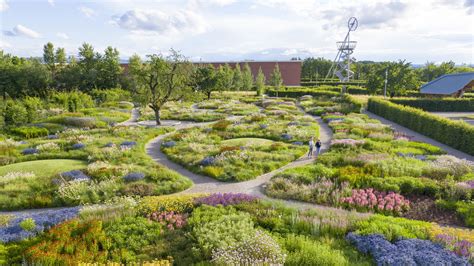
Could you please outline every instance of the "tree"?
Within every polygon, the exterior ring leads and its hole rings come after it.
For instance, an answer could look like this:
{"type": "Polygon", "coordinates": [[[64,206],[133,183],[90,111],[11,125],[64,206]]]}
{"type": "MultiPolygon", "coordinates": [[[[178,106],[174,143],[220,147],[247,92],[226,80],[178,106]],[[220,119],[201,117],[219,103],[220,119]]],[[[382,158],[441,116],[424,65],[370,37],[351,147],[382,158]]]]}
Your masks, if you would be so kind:
{"type": "Polygon", "coordinates": [[[226,63],[223,67],[221,64],[217,73],[218,86],[220,90],[224,91],[226,90],[230,90],[232,87],[233,81],[233,77],[234,73],[231,67],[226,63]]]}
{"type": "Polygon", "coordinates": [[[252,74],[251,69],[248,63],[245,63],[243,68],[242,77],[242,90],[248,91],[252,90],[254,79],[252,74]]]}
{"type": "Polygon", "coordinates": [[[233,73],[233,80],[232,84],[233,86],[233,90],[238,91],[242,90],[243,84],[242,74],[241,70],[240,65],[239,63],[236,63],[233,73]]]}
{"type": "Polygon", "coordinates": [[[280,71],[278,63],[277,63],[272,73],[271,72],[270,81],[270,85],[274,86],[277,90],[281,88],[283,84],[282,76],[280,71]]]}
{"type": "Polygon", "coordinates": [[[388,76],[387,91],[391,97],[396,96],[401,96],[405,94],[407,90],[412,90],[417,88],[420,84],[418,77],[415,71],[410,64],[404,60],[400,60],[397,62],[385,62],[381,64],[374,64],[371,73],[368,78],[367,85],[368,89],[370,93],[379,93],[383,90],[385,77],[385,72],[388,68],[388,76]]]}
{"type": "Polygon", "coordinates": [[[53,78],[53,80],[55,75],[56,69],[56,60],[54,50],[54,45],[50,42],[49,42],[43,46],[43,61],[47,67],[49,71],[50,71],[53,78]]]}
{"type": "Polygon", "coordinates": [[[218,76],[213,66],[209,64],[209,65],[198,67],[193,76],[193,77],[194,82],[196,90],[203,93],[207,96],[208,101],[211,97],[212,92],[218,89],[218,76]]]}
{"type": "Polygon", "coordinates": [[[265,87],[265,75],[264,75],[262,70],[260,66],[255,82],[255,84],[258,97],[259,96],[263,94],[265,87]]]}
{"type": "Polygon", "coordinates": [[[306,78],[312,80],[326,77],[327,74],[332,64],[333,63],[329,60],[325,59],[321,57],[317,58],[310,57],[305,59],[302,64],[302,78],[306,78]]]}
{"type": "Polygon", "coordinates": [[[97,87],[104,89],[110,88],[114,88],[118,87],[122,70],[119,59],[119,53],[117,49],[109,46],[104,50],[104,55],[101,59],[99,63],[100,67],[99,71],[97,87]]]}
{"type": "Polygon", "coordinates": [[[100,54],[96,53],[91,45],[87,43],[83,43],[79,50],[79,59],[78,64],[80,71],[81,78],[80,89],[84,91],[89,91],[97,87],[98,75],[98,67],[97,65],[100,60],[100,54]]]}
{"type": "Polygon", "coordinates": [[[171,55],[165,58],[161,55],[148,55],[148,61],[141,64],[138,69],[134,69],[129,73],[136,73],[140,91],[142,102],[150,107],[154,111],[155,115],[156,124],[161,126],[160,113],[161,109],[166,102],[171,101],[176,101],[181,99],[192,92],[190,84],[192,71],[192,64],[180,54],[173,50],[171,50],[171,55]]]}

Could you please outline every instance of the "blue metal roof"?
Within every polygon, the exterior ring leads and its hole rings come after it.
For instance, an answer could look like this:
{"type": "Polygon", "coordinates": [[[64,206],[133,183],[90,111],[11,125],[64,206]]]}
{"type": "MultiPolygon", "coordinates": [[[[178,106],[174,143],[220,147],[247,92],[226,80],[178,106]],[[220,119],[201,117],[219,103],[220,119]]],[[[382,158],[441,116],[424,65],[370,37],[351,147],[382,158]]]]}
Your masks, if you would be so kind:
{"type": "Polygon", "coordinates": [[[466,72],[468,73],[448,74],[444,75],[432,81],[425,84],[420,88],[420,92],[424,94],[431,94],[450,95],[455,93],[461,90],[472,81],[474,80],[474,72],[466,72]]]}

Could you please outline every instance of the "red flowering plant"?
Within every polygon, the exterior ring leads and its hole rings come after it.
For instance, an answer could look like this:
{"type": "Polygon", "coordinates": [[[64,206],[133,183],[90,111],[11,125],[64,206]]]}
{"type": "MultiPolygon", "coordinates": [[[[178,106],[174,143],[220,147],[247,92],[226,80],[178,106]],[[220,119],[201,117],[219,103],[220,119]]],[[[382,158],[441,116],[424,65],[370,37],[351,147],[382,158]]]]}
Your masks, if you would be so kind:
{"type": "Polygon", "coordinates": [[[177,213],[173,211],[167,211],[163,212],[154,212],[148,215],[148,218],[153,221],[159,222],[169,230],[181,229],[185,226],[187,222],[188,214],[183,214],[177,213]]]}
{"type": "Polygon", "coordinates": [[[380,192],[370,188],[366,189],[356,189],[352,190],[352,195],[348,197],[341,198],[341,203],[344,207],[352,209],[356,209],[360,211],[371,211],[378,212],[386,214],[397,215],[397,216],[406,211],[410,208],[410,201],[406,199],[401,195],[397,193],[393,192],[380,192]]]}

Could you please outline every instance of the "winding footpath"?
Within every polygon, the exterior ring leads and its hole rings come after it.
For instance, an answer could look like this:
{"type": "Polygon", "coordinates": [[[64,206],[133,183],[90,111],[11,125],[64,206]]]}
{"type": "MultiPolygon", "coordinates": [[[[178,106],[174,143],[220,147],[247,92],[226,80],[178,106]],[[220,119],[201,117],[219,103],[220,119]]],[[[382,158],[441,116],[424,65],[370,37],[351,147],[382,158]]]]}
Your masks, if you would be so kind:
{"type": "MultiPolygon", "coordinates": [[[[175,171],[188,178],[193,182],[193,187],[175,194],[179,195],[197,193],[244,193],[256,196],[277,203],[281,203],[299,209],[308,209],[330,211],[341,213],[346,213],[356,215],[366,216],[371,214],[365,213],[358,213],[354,211],[349,211],[338,208],[331,207],[291,200],[286,200],[271,198],[264,194],[265,184],[273,177],[284,170],[310,164],[314,162],[316,158],[307,158],[306,154],[298,159],[282,167],[268,173],[259,176],[254,179],[242,182],[234,182],[232,183],[219,181],[215,179],[194,173],[188,170],[182,166],[170,160],[160,149],[164,139],[174,132],[172,132],[157,137],[146,144],[145,148],[148,155],[156,162],[175,171]]],[[[307,114],[305,115],[311,117],[319,124],[319,138],[322,143],[321,153],[327,152],[332,136],[332,131],[325,122],[319,117],[307,114]]],[[[197,123],[188,122],[187,124],[177,125],[176,130],[197,126],[206,126],[215,122],[197,123]]],[[[231,117],[237,119],[241,117],[231,117]]],[[[298,106],[303,113],[304,111],[298,106]]]]}

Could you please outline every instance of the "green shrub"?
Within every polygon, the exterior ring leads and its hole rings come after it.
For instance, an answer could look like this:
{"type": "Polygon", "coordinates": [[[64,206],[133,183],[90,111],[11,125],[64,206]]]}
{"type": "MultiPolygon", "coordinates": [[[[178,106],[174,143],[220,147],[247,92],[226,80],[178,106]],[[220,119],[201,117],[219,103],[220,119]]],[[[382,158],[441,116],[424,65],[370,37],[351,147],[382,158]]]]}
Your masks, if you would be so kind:
{"type": "Polygon", "coordinates": [[[145,253],[146,249],[158,244],[161,239],[162,226],[160,223],[152,221],[143,217],[126,217],[110,222],[105,228],[105,232],[111,243],[110,247],[112,260],[117,262],[126,263],[135,262],[138,257],[142,260],[147,260],[151,259],[145,253]]]}
{"type": "Polygon", "coordinates": [[[27,218],[23,220],[19,223],[19,224],[22,229],[26,231],[31,231],[35,229],[36,225],[35,220],[31,218],[27,218]]]}
{"type": "Polygon", "coordinates": [[[92,107],[95,105],[90,95],[77,91],[72,91],[70,92],[56,92],[51,95],[50,101],[55,104],[70,112],[75,112],[83,108],[92,107]]]}
{"type": "Polygon", "coordinates": [[[406,195],[423,195],[433,197],[439,195],[440,191],[440,187],[437,182],[431,179],[427,178],[416,178],[408,176],[402,176],[400,177],[395,177],[373,178],[369,179],[365,186],[365,187],[370,188],[370,187],[380,191],[392,191],[406,195]]]}
{"type": "Polygon", "coordinates": [[[400,237],[409,238],[414,238],[427,239],[429,236],[429,230],[431,227],[431,223],[407,219],[403,218],[399,218],[375,214],[368,218],[370,219],[360,221],[356,223],[356,233],[364,235],[375,234],[380,234],[384,235],[387,239],[391,241],[395,240],[400,237]]]}
{"type": "Polygon", "coordinates": [[[421,109],[425,111],[434,112],[474,112],[474,98],[394,98],[389,101],[398,104],[403,105],[421,109]]]}
{"type": "Polygon", "coordinates": [[[238,212],[233,208],[226,208],[221,206],[215,207],[203,205],[202,206],[194,210],[192,216],[188,219],[188,223],[192,228],[192,232],[205,256],[209,257],[213,249],[220,248],[224,248],[236,245],[236,244],[253,235],[255,231],[251,217],[248,213],[238,212]]]}
{"type": "Polygon", "coordinates": [[[19,101],[7,100],[5,106],[3,114],[4,120],[6,126],[16,126],[27,123],[28,121],[28,113],[25,107],[19,101]]]}
{"type": "Polygon", "coordinates": [[[122,89],[116,88],[114,89],[108,89],[104,90],[98,89],[94,89],[90,92],[95,101],[100,104],[108,102],[112,102],[125,101],[129,100],[131,96],[130,92],[122,89]]]}
{"type": "Polygon", "coordinates": [[[27,112],[27,122],[31,123],[32,122],[38,119],[39,115],[39,112],[42,108],[42,100],[36,97],[25,97],[27,98],[23,99],[23,104],[27,112]]]}
{"type": "Polygon", "coordinates": [[[317,242],[305,236],[297,235],[289,235],[281,240],[283,247],[289,252],[286,261],[286,265],[313,265],[317,266],[319,265],[323,266],[330,265],[336,266],[343,265],[350,265],[350,263],[341,251],[332,249],[329,245],[317,242]]]}
{"type": "Polygon", "coordinates": [[[388,101],[376,98],[370,98],[368,104],[368,110],[374,113],[401,125],[411,129],[426,136],[430,137],[454,148],[465,152],[471,155],[474,155],[474,127],[462,121],[454,121],[435,115],[425,112],[422,110],[411,107],[402,106],[388,101]]]}
{"type": "Polygon", "coordinates": [[[11,133],[21,137],[24,138],[30,139],[31,138],[43,137],[48,135],[49,133],[48,129],[40,127],[20,126],[22,127],[11,128],[10,131],[11,133]]]}

